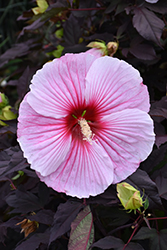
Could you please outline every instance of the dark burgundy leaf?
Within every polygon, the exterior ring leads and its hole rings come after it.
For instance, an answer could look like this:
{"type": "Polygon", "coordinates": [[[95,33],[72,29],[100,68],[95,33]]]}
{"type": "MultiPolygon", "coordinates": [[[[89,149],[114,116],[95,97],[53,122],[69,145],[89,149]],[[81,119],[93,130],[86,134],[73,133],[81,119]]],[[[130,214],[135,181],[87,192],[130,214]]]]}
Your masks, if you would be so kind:
{"type": "Polygon", "coordinates": [[[30,39],[30,40],[25,41],[27,42],[19,43],[15,44],[12,48],[8,49],[5,53],[0,56],[0,67],[1,67],[9,61],[9,60],[24,56],[25,55],[29,53],[30,49],[36,46],[35,41],[34,39],[30,39]]]}
{"type": "Polygon", "coordinates": [[[155,229],[153,227],[150,231],[150,229],[146,227],[142,227],[134,237],[133,240],[138,240],[149,239],[150,241],[150,249],[153,250],[166,250],[167,242],[167,229],[164,229],[159,232],[155,229]]]}
{"type": "Polygon", "coordinates": [[[155,180],[159,193],[160,197],[163,198],[167,200],[167,188],[166,186],[167,182],[167,178],[162,175],[164,174],[159,174],[155,180]]]}
{"type": "Polygon", "coordinates": [[[46,244],[48,243],[49,239],[49,234],[50,236],[49,230],[42,233],[37,233],[33,235],[24,241],[14,249],[17,250],[24,250],[22,249],[27,250],[36,250],[39,246],[41,243],[46,244]]]}
{"type": "Polygon", "coordinates": [[[36,221],[43,224],[50,225],[53,223],[54,213],[50,210],[41,210],[35,214],[31,215],[32,216],[27,216],[26,218],[31,220],[32,221],[36,221]]]}
{"type": "Polygon", "coordinates": [[[125,11],[125,9],[129,4],[130,3],[123,2],[119,4],[118,5],[116,9],[115,15],[117,15],[124,11],[125,11]]]}
{"type": "Polygon", "coordinates": [[[14,208],[11,212],[12,213],[26,213],[41,209],[42,207],[39,200],[37,196],[28,191],[23,191],[16,189],[18,190],[13,191],[13,193],[6,198],[6,201],[8,205],[14,208]]]}
{"type": "Polygon", "coordinates": [[[3,150],[10,147],[14,140],[16,139],[14,134],[11,134],[10,132],[6,132],[8,133],[0,134],[0,150],[3,150]]]}
{"type": "Polygon", "coordinates": [[[159,18],[152,12],[147,9],[146,8],[137,6],[137,7],[134,8],[133,24],[134,26],[141,36],[143,36],[146,40],[150,40],[155,42],[156,43],[161,47],[160,40],[164,26],[164,22],[159,18]]]}
{"type": "Polygon", "coordinates": [[[19,222],[20,218],[21,217],[14,217],[5,222],[0,223],[0,242],[3,242],[4,243],[5,238],[7,235],[7,229],[10,228],[8,227],[13,228],[17,231],[21,230],[18,228],[17,228],[16,224],[19,222]]]}
{"type": "MultiPolygon", "coordinates": [[[[92,247],[98,247],[102,249],[111,249],[111,248],[115,250],[121,250],[123,249],[125,244],[124,243],[121,239],[111,236],[107,236],[107,237],[101,239],[93,244],[92,247]]],[[[126,247],[125,249],[128,250],[144,250],[144,248],[140,245],[137,243],[130,242],[126,247]]]]}
{"type": "Polygon", "coordinates": [[[1,152],[0,153],[0,179],[7,175],[16,171],[25,169],[29,165],[24,157],[22,152],[18,146],[14,147],[12,147],[1,152]]]}
{"type": "Polygon", "coordinates": [[[151,105],[151,108],[149,114],[158,122],[159,120],[159,122],[163,120],[165,117],[167,120],[167,96],[163,96],[161,100],[156,102],[151,105]],[[155,118],[156,116],[156,120],[155,118]]]}
{"type": "Polygon", "coordinates": [[[138,169],[137,171],[125,180],[127,182],[139,190],[141,190],[140,191],[142,195],[144,191],[144,194],[148,197],[149,201],[149,208],[162,208],[162,205],[161,200],[159,196],[158,190],[156,186],[155,182],[152,181],[149,176],[146,172],[141,170],[142,169],[138,169]]]}
{"type": "Polygon", "coordinates": [[[0,129],[0,134],[8,132],[10,132],[14,134],[16,133],[17,127],[17,120],[15,119],[11,120],[5,121],[7,120],[3,121],[9,126],[5,126],[1,128],[0,129]]]}
{"type": "Polygon", "coordinates": [[[162,145],[159,149],[155,149],[150,155],[141,165],[142,169],[148,172],[149,173],[154,172],[157,168],[157,166],[161,163],[162,167],[163,166],[162,163],[164,160],[165,156],[167,152],[167,145],[162,145]]]}
{"type": "Polygon", "coordinates": [[[108,14],[112,12],[112,11],[116,9],[117,5],[122,1],[120,0],[115,0],[111,1],[111,2],[105,11],[106,14],[108,14]]]}
{"type": "Polygon", "coordinates": [[[45,184],[46,183],[40,182],[39,184],[38,191],[38,195],[41,205],[44,205],[42,206],[46,205],[49,199],[50,190],[49,189],[45,184]]]}
{"type": "Polygon", "coordinates": [[[40,20],[43,21],[49,21],[47,20],[51,18],[54,17],[61,12],[66,11],[67,9],[67,7],[64,7],[67,5],[67,1],[64,5],[64,3],[56,2],[58,3],[53,4],[49,7],[45,13],[43,13],[40,20]]]}
{"type": "Polygon", "coordinates": [[[20,78],[19,79],[17,85],[18,94],[20,99],[22,99],[27,91],[28,91],[28,87],[30,83],[30,80],[32,76],[32,71],[31,73],[29,67],[27,67],[20,78]]]}
{"type": "Polygon", "coordinates": [[[129,52],[135,56],[137,58],[144,60],[155,60],[157,57],[154,49],[151,45],[145,44],[138,44],[132,47],[130,47],[129,52]]]}
{"type": "Polygon", "coordinates": [[[23,34],[24,36],[25,31],[30,30],[34,30],[38,29],[44,25],[45,23],[45,21],[41,21],[41,20],[39,17],[38,19],[33,22],[33,23],[29,25],[24,27],[20,33],[19,35],[19,39],[23,34]]]}
{"type": "MultiPolygon", "coordinates": [[[[125,250],[145,250],[140,244],[131,242],[126,246],[125,250]]],[[[117,250],[122,250],[122,248],[117,248],[119,249],[114,249],[117,250]]]]}
{"type": "Polygon", "coordinates": [[[72,15],[70,15],[69,19],[65,22],[64,27],[64,36],[65,42],[69,45],[73,45],[78,44],[79,40],[79,39],[81,36],[81,27],[80,27],[78,19],[76,18],[72,15]]]}
{"type": "Polygon", "coordinates": [[[108,206],[113,206],[113,204],[118,204],[119,200],[116,194],[116,192],[115,187],[111,185],[105,192],[101,194],[94,197],[90,197],[87,201],[87,204],[101,204],[105,205],[104,204],[108,206]]]}
{"type": "Polygon", "coordinates": [[[167,137],[166,133],[165,128],[162,124],[155,121],[154,122],[154,131],[156,135],[156,139],[155,143],[158,148],[167,141],[167,137]]]}
{"type": "Polygon", "coordinates": [[[109,236],[105,237],[96,242],[91,246],[94,247],[98,247],[104,249],[118,248],[122,248],[122,250],[124,246],[124,242],[120,239],[113,236],[109,236]]]}
{"type": "Polygon", "coordinates": [[[158,13],[165,14],[167,13],[167,1],[165,0],[159,0],[156,4],[152,4],[146,3],[145,6],[146,7],[149,9],[158,13]]]}
{"type": "Polygon", "coordinates": [[[55,240],[59,237],[66,233],[66,232],[70,230],[70,227],[72,222],[76,217],[79,212],[84,206],[82,203],[69,200],[67,202],[59,205],[56,213],[54,217],[54,221],[53,225],[51,229],[50,243],[55,240]]]}
{"type": "Polygon", "coordinates": [[[156,136],[156,142],[155,142],[158,148],[161,147],[159,146],[167,142],[167,135],[163,135],[161,136],[156,136]]]}

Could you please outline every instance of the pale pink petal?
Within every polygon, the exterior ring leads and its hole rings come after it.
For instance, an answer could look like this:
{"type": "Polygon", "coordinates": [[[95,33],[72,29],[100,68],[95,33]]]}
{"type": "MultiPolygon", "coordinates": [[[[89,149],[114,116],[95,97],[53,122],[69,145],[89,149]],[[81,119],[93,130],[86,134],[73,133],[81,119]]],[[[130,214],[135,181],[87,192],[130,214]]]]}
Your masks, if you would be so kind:
{"type": "Polygon", "coordinates": [[[104,56],[104,52],[100,49],[94,48],[88,50],[86,52],[84,52],[92,55],[96,57],[96,58],[100,58],[100,57],[104,56]]]}
{"type": "Polygon", "coordinates": [[[27,158],[29,163],[31,163],[31,168],[39,172],[44,176],[48,175],[55,171],[64,160],[70,148],[71,140],[71,134],[67,133],[67,130],[65,129],[64,120],[60,120],[53,118],[45,117],[36,113],[26,101],[28,95],[21,104],[19,111],[18,136],[18,140],[26,158],[27,158]]]}
{"type": "Polygon", "coordinates": [[[102,118],[101,123],[102,128],[96,135],[99,145],[103,146],[106,151],[113,162],[114,168],[114,178],[113,183],[119,182],[123,180],[136,171],[139,166],[140,162],[146,159],[151,152],[154,143],[155,137],[153,130],[153,122],[149,115],[141,110],[135,109],[128,109],[116,112],[111,115],[102,118]]]}
{"type": "Polygon", "coordinates": [[[83,104],[84,100],[85,90],[85,77],[92,63],[96,58],[89,54],[80,53],[82,54],[67,54],[63,57],[54,60],[45,64],[42,69],[37,71],[37,73],[33,76],[32,83],[30,87],[31,91],[27,98],[27,101],[32,108],[39,114],[51,117],[58,118],[68,115],[72,107],[77,107],[83,104]]]}
{"type": "Polygon", "coordinates": [[[95,141],[91,144],[85,140],[83,143],[78,140],[75,141],[73,140],[70,151],[67,156],[65,160],[57,170],[50,175],[45,177],[39,175],[40,179],[46,183],[50,187],[59,192],[65,192],[67,195],[76,196],[79,198],[85,198],[91,195],[95,196],[96,195],[101,193],[112,183],[113,179],[113,166],[112,162],[107,154],[103,148],[103,147],[98,146],[95,141]]]}
{"type": "Polygon", "coordinates": [[[93,103],[99,112],[99,113],[104,114],[105,111],[107,115],[108,114],[121,110],[128,108],[137,108],[144,111],[149,112],[149,97],[148,93],[147,88],[142,82],[142,78],[140,77],[139,72],[127,63],[118,59],[106,56],[97,59],[92,65],[87,75],[86,80],[86,89],[85,96],[87,104],[93,103]]]}

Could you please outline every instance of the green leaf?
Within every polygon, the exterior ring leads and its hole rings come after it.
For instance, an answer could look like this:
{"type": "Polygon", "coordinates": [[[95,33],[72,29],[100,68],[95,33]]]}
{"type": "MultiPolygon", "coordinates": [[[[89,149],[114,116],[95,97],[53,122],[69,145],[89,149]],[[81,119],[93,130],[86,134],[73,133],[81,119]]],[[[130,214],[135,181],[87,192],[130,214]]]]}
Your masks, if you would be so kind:
{"type": "Polygon", "coordinates": [[[76,250],[78,249],[78,245],[82,250],[88,250],[91,244],[93,243],[94,235],[93,217],[89,206],[88,206],[83,210],[81,211],[73,222],[72,221],[71,227],[70,240],[69,238],[68,250],[76,250]]]}

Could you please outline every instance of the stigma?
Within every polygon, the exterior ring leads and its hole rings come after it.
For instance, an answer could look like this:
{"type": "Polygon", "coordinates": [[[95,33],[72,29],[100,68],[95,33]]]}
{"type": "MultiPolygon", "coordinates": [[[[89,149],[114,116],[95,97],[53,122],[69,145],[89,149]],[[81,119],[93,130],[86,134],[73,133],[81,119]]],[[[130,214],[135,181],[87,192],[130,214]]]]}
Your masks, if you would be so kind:
{"type": "Polygon", "coordinates": [[[78,124],[79,124],[81,128],[81,132],[83,136],[83,140],[85,140],[89,142],[91,145],[93,140],[94,134],[92,132],[90,127],[87,121],[83,118],[82,117],[79,121],[78,119],[78,124]]]}

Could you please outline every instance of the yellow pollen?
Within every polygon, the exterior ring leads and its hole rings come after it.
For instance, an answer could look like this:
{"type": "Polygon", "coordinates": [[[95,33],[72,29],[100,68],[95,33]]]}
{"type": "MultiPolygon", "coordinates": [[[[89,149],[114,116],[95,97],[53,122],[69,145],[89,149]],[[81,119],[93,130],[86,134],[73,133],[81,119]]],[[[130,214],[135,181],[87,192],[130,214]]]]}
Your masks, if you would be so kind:
{"type": "Polygon", "coordinates": [[[79,121],[78,119],[78,124],[80,125],[82,134],[83,134],[83,140],[85,140],[91,143],[90,144],[92,143],[92,138],[93,140],[94,134],[92,132],[90,127],[87,121],[83,118],[82,117],[79,121]]]}

